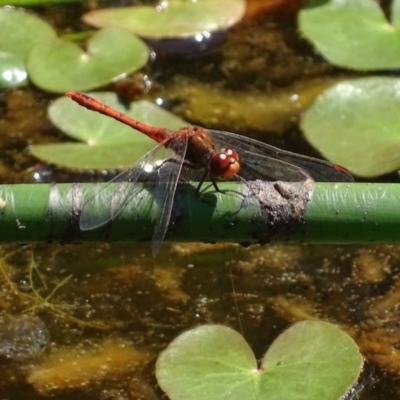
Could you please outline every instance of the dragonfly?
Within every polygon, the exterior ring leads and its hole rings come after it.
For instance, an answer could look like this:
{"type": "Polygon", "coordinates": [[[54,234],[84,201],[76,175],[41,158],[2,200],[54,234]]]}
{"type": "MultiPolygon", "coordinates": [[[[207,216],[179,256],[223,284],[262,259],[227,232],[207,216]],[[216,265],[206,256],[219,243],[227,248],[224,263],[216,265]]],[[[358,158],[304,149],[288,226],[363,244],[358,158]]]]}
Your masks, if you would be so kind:
{"type": "MultiPolygon", "coordinates": [[[[152,254],[157,254],[164,239],[170,222],[175,194],[178,182],[186,176],[193,176],[190,171],[195,171],[199,181],[196,190],[196,195],[200,194],[204,182],[210,181],[217,192],[221,192],[218,186],[219,180],[233,180],[245,182],[257,179],[269,181],[304,181],[308,179],[315,181],[332,182],[350,182],[354,180],[350,172],[342,166],[319,159],[283,150],[251,138],[228,132],[208,129],[197,126],[188,126],[173,131],[163,127],[153,127],[137,120],[83,93],[71,91],[66,95],[82,106],[110,117],[139,131],[157,142],[156,146],[126,170],[108,182],[138,182],[148,166],[154,166],[147,179],[155,181],[154,200],[160,203],[161,216],[157,219],[152,239],[152,254]]],[[[107,185],[84,203],[80,219],[80,229],[84,231],[98,228],[115,219],[133,198],[138,197],[143,188],[139,185],[128,185],[122,188],[118,187],[114,193],[107,185]],[[97,207],[98,203],[107,204],[109,207],[97,207]]]]}

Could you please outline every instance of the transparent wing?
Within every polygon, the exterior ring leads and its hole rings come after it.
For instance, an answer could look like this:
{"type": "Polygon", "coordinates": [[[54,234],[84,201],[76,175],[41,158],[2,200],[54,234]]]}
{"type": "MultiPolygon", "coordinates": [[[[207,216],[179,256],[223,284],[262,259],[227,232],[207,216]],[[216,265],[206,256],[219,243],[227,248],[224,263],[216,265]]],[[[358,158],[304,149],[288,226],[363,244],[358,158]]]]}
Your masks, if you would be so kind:
{"type": "Polygon", "coordinates": [[[310,177],[316,181],[331,182],[350,182],[354,180],[350,172],[344,168],[326,161],[286,151],[250,138],[223,131],[206,130],[212,136],[218,147],[224,148],[231,147],[238,151],[241,164],[240,176],[247,180],[256,179],[294,181],[303,180],[310,177]]]}
{"type": "Polygon", "coordinates": [[[84,204],[80,218],[80,229],[85,231],[97,228],[104,225],[118,216],[131,200],[139,195],[143,188],[142,186],[128,185],[131,182],[137,182],[146,174],[146,180],[152,180],[152,175],[151,170],[161,163],[163,159],[173,156],[173,152],[165,148],[164,142],[159,144],[147,153],[128,169],[115,177],[99,189],[97,193],[87,200],[84,204]],[[116,188],[111,190],[110,185],[121,182],[116,188]]]}
{"type": "Polygon", "coordinates": [[[161,213],[155,228],[152,239],[152,253],[154,257],[157,254],[165,237],[169,225],[177,184],[181,175],[183,163],[185,159],[188,141],[186,137],[180,137],[170,141],[168,146],[169,150],[173,151],[173,154],[158,171],[159,175],[156,184],[154,195],[154,199],[159,205],[161,209],[161,213]]]}

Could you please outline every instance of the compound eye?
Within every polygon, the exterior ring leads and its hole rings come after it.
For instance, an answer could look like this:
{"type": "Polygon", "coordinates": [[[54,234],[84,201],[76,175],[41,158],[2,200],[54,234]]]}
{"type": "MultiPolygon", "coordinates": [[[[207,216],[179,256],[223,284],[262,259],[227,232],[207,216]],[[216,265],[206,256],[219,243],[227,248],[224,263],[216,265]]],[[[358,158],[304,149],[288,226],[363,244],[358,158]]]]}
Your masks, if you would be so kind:
{"type": "Polygon", "coordinates": [[[224,179],[229,179],[235,175],[240,169],[239,157],[237,152],[232,149],[226,149],[221,152],[216,153],[211,159],[209,164],[210,168],[210,175],[217,177],[224,179]]]}
{"type": "Polygon", "coordinates": [[[228,148],[229,149],[226,149],[222,152],[232,159],[238,162],[239,160],[239,156],[236,150],[228,148]]]}

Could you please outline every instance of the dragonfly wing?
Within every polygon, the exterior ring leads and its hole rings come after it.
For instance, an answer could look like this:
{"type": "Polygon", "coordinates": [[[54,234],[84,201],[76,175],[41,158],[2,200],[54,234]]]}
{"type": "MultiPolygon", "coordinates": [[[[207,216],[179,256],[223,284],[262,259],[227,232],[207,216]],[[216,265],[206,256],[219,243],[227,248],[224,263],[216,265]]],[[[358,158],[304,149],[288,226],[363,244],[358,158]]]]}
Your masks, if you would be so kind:
{"type": "Polygon", "coordinates": [[[187,138],[177,138],[170,141],[168,148],[173,151],[174,156],[169,158],[167,162],[159,169],[157,181],[154,194],[154,198],[159,204],[161,211],[161,213],[157,221],[152,240],[152,252],[153,256],[157,255],[163,241],[169,225],[177,184],[181,175],[183,163],[184,162],[188,143],[187,138]]]}
{"type": "Polygon", "coordinates": [[[295,153],[291,153],[285,152],[284,156],[281,157],[290,163],[294,163],[299,166],[307,170],[314,180],[320,182],[354,182],[354,178],[350,172],[345,168],[339,165],[328,162],[324,160],[306,156],[299,155],[295,155],[295,153]]]}
{"type": "Polygon", "coordinates": [[[102,226],[116,218],[129,203],[133,199],[137,199],[143,189],[142,185],[130,185],[129,183],[133,183],[142,180],[148,181],[152,179],[155,172],[151,173],[151,168],[155,170],[154,166],[166,157],[171,156],[171,151],[165,148],[164,142],[159,144],[138,160],[133,166],[119,174],[99,189],[97,193],[87,200],[84,204],[80,218],[80,229],[84,231],[94,229],[102,226]],[[119,183],[115,189],[111,188],[112,184],[119,183]]]}
{"type": "Polygon", "coordinates": [[[244,179],[249,180],[261,179],[267,181],[278,181],[276,180],[294,182],[303,181],[307,179],[313,179],[313,177],[305,170],[293,164],[280,160],[280,159],[253,153],[248,151],[244,151],[239,153],[241,168],[238,174],[244,179]]]}
{"type": "MultiPolygon", "coordinates": [[[[279,180],[296,180],[300,169],[304,171],[302,175],[310,176],[316,181],[347,182],[355,181],[350,172],[344,168],[323,160],[286,151],[250,138],[234,134],[229,132],[210,130],[208,131],[218,145],[225,148],[230,146],[239,152],[239,157],[245,161],[245,164],[252,160],[257,160],[256,165],[261,164],[267,160],[270,160],[265,166],[270,171],[264,171],[267,175],[279,180]],[[285,166],[287,172],[282,179],[281,167],[285,166]],[[287,164],[276,163],[272,162],[271,159],[284,162],[287,164]]],[[[262,169],[257,166],[256,171],[262,169]]],[[[246,169],[246,164],[242,166],[246,169]]]]}

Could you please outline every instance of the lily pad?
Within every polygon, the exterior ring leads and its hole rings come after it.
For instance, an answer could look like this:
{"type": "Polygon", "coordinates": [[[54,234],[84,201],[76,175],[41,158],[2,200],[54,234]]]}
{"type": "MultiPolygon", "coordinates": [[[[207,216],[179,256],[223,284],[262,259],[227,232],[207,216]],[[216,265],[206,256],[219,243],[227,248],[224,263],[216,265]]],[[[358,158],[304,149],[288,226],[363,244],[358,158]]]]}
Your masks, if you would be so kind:
{"type": "Polygon", "coordinates": [[[156,376],[159,384],[171,400],[291,400],[337,400],[346,394],[357,380],[363,364],[363,359],[351,337],[331,324],[318,321],[303,321],[294,325],[277,338],[263,358],[260,368],[251,349],[242,336],[228,327],[217,325],[200,326],[184,333],[174,340],[158,358],[156,368],[156,376]]]}
{"type": "MultiPolygon", "coordinates": [[[[68,143],[31,146],[31,153],[38,158],[46,162],[73,169],[94,169],[98,170],[107,169],[122,169],[127,168],[157,144],[145,135],[108,117],[86,109],[80,106],[67,97],[62,97],[53,102],[49,109],[49,117],[57,127],[73,138],[85,143],[68,143]]],[[[187,123],[174,115],[147,101],[134,102],[129,105],[122,104],[114,93],[108,92],[98,92],[90,95],[124,113],[145,123],[156,126],[163,126],[173,130],[187,125],[187,123]]]]}
{"type": "Polygon", "coordinates": [[[322,5],[306,8],[299,13],[299,27],[301,31],[316,47],[327,60],[338,66],[360,70],[370,70],[395,69],[400,67],[400,33],[398,24],[400,19],[400,0],[393,0],[392,7],[391,24],[386,18],[378,2],[374,0],[331,0],[322,5]]]}
{"type": "Polygon", "coordinates": [[[28,54],[34,45],[44,40],[48,40],[56,37],[56,34],[50,25],[34,15],[23,10],[10,7],[0,8],[0,87],[11,87],[27,83],[27,73],[25,65],[28,54]]]}
{"type": "Polygon", "coordinates": [[[28,6],[32,7],[37,6],[41,6],[57,4],[64,3],[72,3],[83,2],[87,0],[10,0],[12,1],[6,0],[0,0],[0,6],[28,6]]]}
{"type": "Polygon", "coordinates": [[[400,141],[400,119],[399,115],[400,103],[400,79],[387,77],[371,77],[354,80],[344,81],[334,86],[319,96],[311,107],[307,110],[302,119],[301,126],[308,141],[315,147],[328,159],[344,166],[356,175],[363,177],[374,177],[400,169],[400,155],[398,149],[398,145],[400,141]]]}
{"type": "Polygon", "coordinates": [[[140,39],[123,30],[115,28],[108,28],[96,32],[89,40],[87,44],[87,50],[83,51],[77,44],[58,38],[40,42],[30,51],[28,59],[28,69],[31,80],[42,89],[49,91],[62,93],[71,90],[82,91],[91,89],[105,85],[120,76],[138,70],[146,64],[149,56],[149,50],[146,44],[140,39]]]}
{"type": "Polygon", "coordinates": [[[96,10],[89,13],[84,16],[84,21],[89,24],[98,27],[107,27],[112,26],[122,28],[145,38],[154,39],[185,37],[208,34],[215,31],[227,29],[236,23],[241,19],[245,12],[246,4],[244,0],[226,0],[222,1],[208,0],[171,0],[167,2],[161,1],[157,7],[143,6],[96,10]]]}
{"type": "Polygon", "coordinates": [[[18,55],[9,53],[0,53],[0,88],[10,88],[27,84],[27,80],[28,74],[26,70],[24,61],[18,55]]]}

